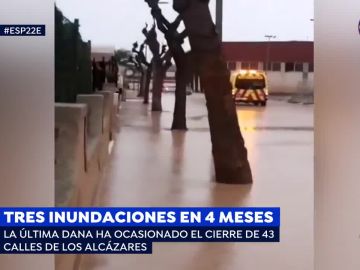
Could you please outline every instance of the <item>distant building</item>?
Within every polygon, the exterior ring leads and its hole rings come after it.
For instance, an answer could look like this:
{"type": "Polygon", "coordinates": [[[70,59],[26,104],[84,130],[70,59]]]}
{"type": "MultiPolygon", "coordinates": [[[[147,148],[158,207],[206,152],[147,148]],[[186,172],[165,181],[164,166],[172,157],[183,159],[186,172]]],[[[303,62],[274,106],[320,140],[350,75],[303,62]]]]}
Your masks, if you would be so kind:
{"type": "Polygon", "coordinates": [[[269,86],[270,93],[293,93],[297,91],[299,83],[303,82],[305,76],[308,86],[313,89],[314,55],[314,43],[306,41],[290,41],[282,42],[272,41],[270,42],[223,42],[223,54],[226,60],[229,69],[232,71],[243,69],[267,70],[268,74],[269,86]],[[267,63],[269,63],[267,68],[267,63]]]}
{"type": "Polygon", "coordinates": [[[103,57],[105,61],[110,61],[111,59],[115,54],[116,49],[115,46],[93,46],[91,50],[92,60],[94,60],[97,62],[99,62],[103,60],[103,57]]]}
{"type": "Polygon", "coordinates": [[[167,70],[166,75],[164,81],[164,91],[175,91],[176,87],[176,76],[175,78],[176,72],[176,67],[177,66],[173,65],[167,70]]]}
{"type": "Polygon", "coordinates": [[[97,76],[94,74],[98,72],[102,73],[100,77],[103,83],[113,83],[117,84],[118,80],[118,65],[115,58],[115,52],[116,50],[114,46],[93,46],[91,49],[91,55],[93,66],[93,79],[97,76]],[[94,66],[97,71],[94,73],[94,66]]]}

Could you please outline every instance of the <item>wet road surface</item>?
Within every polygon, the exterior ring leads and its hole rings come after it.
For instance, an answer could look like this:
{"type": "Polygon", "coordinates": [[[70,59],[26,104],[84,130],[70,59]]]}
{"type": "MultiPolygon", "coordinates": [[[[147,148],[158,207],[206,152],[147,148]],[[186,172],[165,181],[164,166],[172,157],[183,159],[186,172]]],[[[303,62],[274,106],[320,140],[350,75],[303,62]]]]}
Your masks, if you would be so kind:
{"type": "Polygon", "coordinates": [[[155,243],[153,247],[153,255],[99,255],[85,256],[82,261],[82,270],[152,269],[157,270],[258,270],[263,269],[290,270],[311,270],[313,251],[313,161],[314,157],[313,144],[313,106],[296,105],[287,103],[284,98],[271,99],[267,107],[237,106],[239,121],[248,150],[254,177],[254,184],[250,186],[219,185],[214,182],[210,137],[204,97],[200,94],[191,95],[188,100],[188,132],[170,132],[174,99],[173,94],[165,94],[163,98],[164,113],[153,113],[139,101],[130,100],[122,105],[120,120],[120,130],[113,152],[112,160],[106,177],[101,184],[98,196],[98,205],[115,207],[130,206],[259,206],[281,207],[282,213],[281,244],[220,244],[198,243],[193,244],[165,243],[155,243]]]}

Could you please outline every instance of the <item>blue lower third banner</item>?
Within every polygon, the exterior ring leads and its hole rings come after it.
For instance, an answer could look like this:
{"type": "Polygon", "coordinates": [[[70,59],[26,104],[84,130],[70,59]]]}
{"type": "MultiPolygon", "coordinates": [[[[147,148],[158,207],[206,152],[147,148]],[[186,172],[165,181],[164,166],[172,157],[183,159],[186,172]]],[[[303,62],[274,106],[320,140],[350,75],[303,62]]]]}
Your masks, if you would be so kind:
{"type": "Polygon", "coordinates": [[[0,23],[0,36],[45,36],[46,34],[46,29],[45,25],[1,25],[0,23]]]}
{"type": "Polygon", "coordinates": [[[280,242],[280,208],[274,208],[0,208],[0,253],[5,254],[74,254],[78,253],[85,254],[97,253],[116,254],[152,254],[152,243],[161,242],[280,242]]]}

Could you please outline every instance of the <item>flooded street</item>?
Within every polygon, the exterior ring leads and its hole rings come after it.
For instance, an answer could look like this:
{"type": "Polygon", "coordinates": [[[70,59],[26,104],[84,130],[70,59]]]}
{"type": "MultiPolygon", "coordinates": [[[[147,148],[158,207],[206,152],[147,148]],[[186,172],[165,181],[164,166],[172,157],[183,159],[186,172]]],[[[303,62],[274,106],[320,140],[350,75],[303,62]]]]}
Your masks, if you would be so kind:
{"type": "Polygon", "coordinates": [[[254,177],[254,184],[246,186],[223,185],[215,183],[211,152],[211,146],[207,114],[204,97],[200,94],[194,94],[188,98],[187,112],[188,132],[170,132],[174,99],[173,94],[163,94],[163,113],[153,113],[138,100],[129,100],[123,104],[120,113],[120,131],[113,149],[112,159],[107,176],[101,184],[97,201],[98,206],[120,207],[127,206],[146,206],[150,207],[183,206],[193,207],[222,206],[281,207],[281,244],[249,244],[241,243],[219,244],[199,243],[193,244],[181,243],[154,243],[153,256],[135,255],[98,255],[84,256],[82,260],[82,270],[146,269],[167,270],[193,269],[202,270],[266,269],[270,264],[272,269],[285,270],[310,270],[313,266],[313,169],[314,165],[313,138],[313,105],[288,104],[284,97],[271,98],[267,107],[237,106],[239,122],[248,150],[254,177]]]}

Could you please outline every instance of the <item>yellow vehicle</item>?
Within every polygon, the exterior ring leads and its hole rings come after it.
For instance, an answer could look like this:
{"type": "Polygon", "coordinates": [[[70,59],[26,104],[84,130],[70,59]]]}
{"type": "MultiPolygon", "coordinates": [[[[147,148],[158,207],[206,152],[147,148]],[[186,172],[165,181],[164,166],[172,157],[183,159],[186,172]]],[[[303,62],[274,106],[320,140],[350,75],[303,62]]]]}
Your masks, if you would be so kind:
{"type": "Polygon", "coordinates": [[[231,81],[233,88],[232,92],[235,103],[241,102],[250,103],[257,105],[266,106],[268,98],[268,88],[267,78],[265,72],[261,71],[251,70],[241,70],[234,73],[231,78],[231,81]]]}

